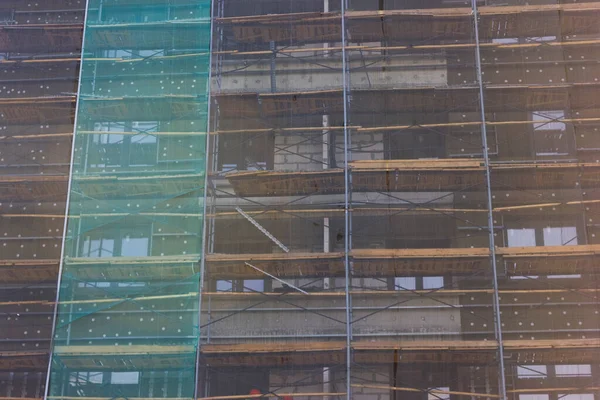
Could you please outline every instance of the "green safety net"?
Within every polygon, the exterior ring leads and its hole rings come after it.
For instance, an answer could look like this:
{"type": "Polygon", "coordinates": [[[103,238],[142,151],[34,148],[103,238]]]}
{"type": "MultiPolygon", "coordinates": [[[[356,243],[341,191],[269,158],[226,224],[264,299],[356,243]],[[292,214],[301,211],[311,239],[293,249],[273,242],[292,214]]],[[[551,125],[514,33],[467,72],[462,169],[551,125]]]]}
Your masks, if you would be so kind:
{"type": "Polygon", "coordinates": [[[194,397],[199,324],[198,318],[203,222],[211,19],[210,0],[89,0],[87,10],[73,156],[68,217],[58,309],[55,331],[49,392],[49,398],[190,398],[194,397]]]}

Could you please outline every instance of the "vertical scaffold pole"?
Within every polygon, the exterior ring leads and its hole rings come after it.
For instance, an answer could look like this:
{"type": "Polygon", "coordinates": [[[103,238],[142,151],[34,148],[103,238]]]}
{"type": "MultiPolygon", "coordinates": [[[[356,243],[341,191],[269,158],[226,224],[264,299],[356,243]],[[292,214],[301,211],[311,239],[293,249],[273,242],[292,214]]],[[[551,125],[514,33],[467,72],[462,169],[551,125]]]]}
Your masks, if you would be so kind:
{"type": "Polygon", "coordinates": [[[80,68],[78,78],[78,83],[77,96],[75,108],[73,131],[69,169],[69,177],[66,196],[64,218],[58,274],[55,301],[53,309],[51,333],[49,345],[49,352],[48,365],[44,391],[44,399],[47,399],[49,394],[52,370],[52,362],[54,351],[54,340],[57,322],[61,289],[63,268],[64,268],[64,258],[66,253],[65,249],[68,232],[69,208],[74,166],[75,150],[76,143],[75,138],[78,122],[78,113],[80,102],[82,74],[83,70],[82,66],[84,57],[85,42],[89,4],[89,0],[85,0],[85,9],[83,19],[83,25],[82,42],[80,60],[80,68]]]}
{"type": "Polygon", "coordinates": [[[346,30],[345,17],[346,5],[344,0],[341,0],[342,64],[343,99],[344,165],[344,221],[345,225],[344,246],[345,280],[346,337],[346,399],[351,400],[351,338],[352,332],[350,288],[350,278],[351,280],[350,267],[349,251],[350,243],[350,217],[349,210],[350,206],[349,201],[350,196],[349,189],[350,176],[348,160],[349,145],[348,124],[348,76],[346,46],[346,30]]]}
{"type": "Polygon", "coordinates": [[[490,168],[489,153],[487,139],[487,134],[485,110],[484,89],[482,78],[482,74],[478,20],[477,0],[471,0],[476,47],[475,55],[476,61],[477,78],[479,90],[479,100],[481,124],[482,146],[485,168],[485,178],[487,201],[487,218],[489,239],[490,261],[491,261],[493,286],[493,303],[495,335],[498,345],[498,383],[499,387],[498,394],[502,400],[506,400],[506,384],[504,362],[504,353],[501,322],[499,296],[494,230],[494,225],[492,209],[492,198],[490,168]]]}
{"type": "Polygon", "coordinates": [[[200,331],[202,312],[202,294],[205,282],[204,280],[205,268],[205,260],[207,241],[207,202],[208,198],[207,194],[210,159],[210,142],[209,137],[211,116],[211,82],[212,64],[213,42],[212,38],[214,23],[216,0],[211,0],[210,4],[209,41],[209,49],[207,79],[206,91],[207,113],[205,143],[205,171],[203,196],[202,233],[200,268],[199,272],[200,276],[198,295],[198,325],[195,366],[194,393],[194,399],[198,399],[198,384],[201,355],[200,346],[201,348],[201,336],[200,331]]]}

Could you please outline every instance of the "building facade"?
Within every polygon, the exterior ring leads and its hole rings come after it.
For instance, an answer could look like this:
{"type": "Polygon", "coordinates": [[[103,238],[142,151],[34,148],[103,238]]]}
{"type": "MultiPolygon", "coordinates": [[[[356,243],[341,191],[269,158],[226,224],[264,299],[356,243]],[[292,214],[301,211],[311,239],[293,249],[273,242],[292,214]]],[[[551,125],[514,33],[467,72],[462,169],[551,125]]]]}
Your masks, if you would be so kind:
{"type": "Polygon", "coordinates": [[[600,335],[597,218],[600,202],[600,64],[594,52],[600,50],[600,2],[567,0],[431,0],[56,0],[36,1],[1,2],[0,63],[2,154],[0,301],[0,397],[64,399],[232,399],[263,398],[387,400],[505,399],[518,400],[598,400],[600,387],[600,335]]]}
{"type": "Polygon", "coordinates": [[[53,325],[69,176],[71,145],[85,10],[85,0],[41,0],[37,1],[3,0],[0,4],[0,228],[0,355],[0,398],[42,398],[45,391],[53,325]]]}

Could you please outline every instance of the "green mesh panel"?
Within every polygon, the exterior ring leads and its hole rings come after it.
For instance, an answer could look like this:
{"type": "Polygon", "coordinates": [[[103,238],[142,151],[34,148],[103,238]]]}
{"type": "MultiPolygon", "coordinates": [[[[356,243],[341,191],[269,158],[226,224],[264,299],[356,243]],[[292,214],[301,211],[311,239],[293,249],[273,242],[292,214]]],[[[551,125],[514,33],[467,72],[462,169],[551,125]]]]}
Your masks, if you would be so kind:
{"type": "Polygon", "coordinates": [[[210,0],[90,0],[88,5],[75,136],[68,222],[51,369],[49,397],[142,398],[190,398],[194,396],[196,354],[198,343],[198,311],[202,238],[209,61],[210,0]]]}

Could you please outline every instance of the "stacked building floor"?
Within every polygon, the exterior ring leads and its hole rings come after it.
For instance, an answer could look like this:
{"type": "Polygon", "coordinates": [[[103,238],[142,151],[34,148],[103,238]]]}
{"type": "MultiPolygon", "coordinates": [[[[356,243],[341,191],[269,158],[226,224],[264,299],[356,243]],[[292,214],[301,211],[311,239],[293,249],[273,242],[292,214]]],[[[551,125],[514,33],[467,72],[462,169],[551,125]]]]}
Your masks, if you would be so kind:
{"type": "Polygon", "coordinates": [[[39,1],[3,0],[0,4],[0,359],[0,398],[41,398],[44,394],[48,368],[67,194],[72,136],[85,9],[85,0],[47,0],[39,1]]]}
{"type": "Polygon", "coordinates": [[[591,1],[513,0],[89,0],[3,1],[0,10],[0,153],[0,255],[0,398],[44,398],[60,400],[290,398],[296,399],[415,400],[501,399],[522,400],[597,400],[600,395],[600,235],[600,59],[600,3],[591,1]]]}

